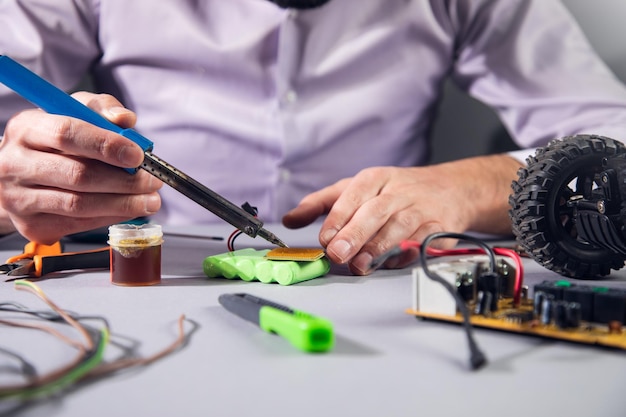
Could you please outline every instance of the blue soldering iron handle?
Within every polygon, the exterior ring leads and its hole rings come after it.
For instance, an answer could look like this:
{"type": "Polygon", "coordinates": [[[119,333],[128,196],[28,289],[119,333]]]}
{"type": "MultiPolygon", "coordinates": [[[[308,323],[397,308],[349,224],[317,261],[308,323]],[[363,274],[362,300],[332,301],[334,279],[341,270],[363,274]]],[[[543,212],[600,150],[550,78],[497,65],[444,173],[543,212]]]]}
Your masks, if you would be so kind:
{"type": "MultiPolygon", "coordinates": [[[[63,91],[7,56],[0,54],[0,82],[36,106],[51,114],[63,115],[80,119],[94,125],[117,133],[131,140],[141,147],[146,153],[153,150],[153,142],[141,135],[133,129],[124,129],[112,123],[96,112],[81,103],[63,91]]],[[[138,168],[126,170],[134,174],[138,168]]]]}

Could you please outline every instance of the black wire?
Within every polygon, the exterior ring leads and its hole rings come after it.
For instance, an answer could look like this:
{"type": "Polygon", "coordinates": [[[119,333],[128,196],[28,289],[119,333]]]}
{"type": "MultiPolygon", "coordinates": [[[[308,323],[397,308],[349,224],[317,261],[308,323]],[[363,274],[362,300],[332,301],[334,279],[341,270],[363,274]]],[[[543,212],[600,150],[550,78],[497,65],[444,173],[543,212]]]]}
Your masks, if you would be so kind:
{"type": "Polygon", "coordinates": [[[398,246],[386,252],[375,258],[374,258],[370,264],[369,268],[373,270],[378,268],[391,257],[399,255],[404,251],[398,246]]]}
{"type": "MultiPolygon", "coordinates": [[[[31,315],[43,320],[54,322],[65,322],[64,318],[59,314],[52,310],[38,310],[30,309],[23,305],[18,303],[8,301],[10,302],[0,302],[0,311],[20,313],[31,315]]],[[[87,316],[68,311],[65,311],[71,318],[77,321],[81,321],[96,320],[102,322],[105,327],[110,328],[109,324],[106,318],[102,316],[87,316]]]]}
{"type": "MultiPolygon", "coordinates": [[[[230,251],[235,251],[234,242],[239,236],[244,233],[240,230],[236,231],[232,233],[227,242],[227,246],[230,251]]],[[[246,201],[241,207],[249,214],[256,218],[258,214],[258,208],[252,205],[246,201]]]]}
{"type": "Polygon", "coordinates": [[[235,248],[234,243],[237,238],[243,234],[243,232],[239,231],[236,232],[236,233],[232,235],[228,242],[228,247],[229,245],[230,250],[235,251],[235,248]]]}
{"type": "MultiPolygon", "coordinates": [[[[37,319],[54,323],[60,323],[67,324],[62,316],[53,310],[39,310],[31,309],[21,304],[10,301],[0,302],[0,312],[17,313],[33,316],[37,319]]],[[[101,321],[106,328],[110,328],[108,321],[103,316],[84,316],[68,311],[64,311],[73,319],[80,322],[95,342],[95,348],[90,351],[86,352],[80,364],[76,365],[79,367],[94,356],[97,351],[97,347],[102,337],[100,330],[94,328],[81,323],[87,320],[96,320],[101,321]]],[[[38,374],[35,367],[22,356],[0,346],[0,353],[14,358],[20,362],[21,366],[21,375],[26,378],[32,378],[38,374]]]]}
{"type": "Polygon", "coordinates": [[[440,232],[432,234],[425,238],[420,247],[420,262],[426,276],[434,281],[439,283],[444,286],[447,290],[455,299],[457,306],[463,317],[463,325],[466,332],[470,354],[470,363],[473,370],[478,369],[485,365],[487,361],[486,357],[477,344],[474,338],[473,328],[470,321],[470,315],[469,310],[465,302],[461,297],[455,287],[439,275],[428,268],[427,255],[427,249],[429,245],[433,240],[443,238],[449,238],[471,242],[482,248],[488,256],[490,261],[490,272],[495,273],[496,269],[496,258],[493,249],[481,240],[465,234],[440,232]]]}
{"type": "Polygon", "coordinates": [[[37,376],[37,371],[34,365],[21,355],[0,346],[0,355],[4,355],[15,359],[20,364],[19,371],[19,375],[21,375],[31,379],[37,376]]]}
{"type": "MultiPolygon", "coordinates": [[[[87,350],[82,354],[79,362],[72,369],[72,371],[82,367],[94,357],[98,354],[99,348],[102,342],[103,335],[102,331],[85,326],[83,326],[88,333],[94,348],[87,350]]],[[[9,398],[17,395],[22,396],[28,396],[37,391],[40,387],[26,384],[22,387],[11,389],[13,388],[3,389],[0,386],[0,401],[6,398],[9,398]]],[[[37,374],[35,370],[30,370],[26,368],[22,375],[26,377],[37,374]]],[[[53,322],[57,321],[54,319],[44,319],[53,322]]],[[[68,375],[69,372],[60,377],[68,375]]],[[[65,387],[62,389],[67,389],[70,387],[65,387]]],[[[50,382],[49,384],[54,384],[54,382],[50,382]]],[[[8,352],[4,348],[3,351],[8,352]]]]}

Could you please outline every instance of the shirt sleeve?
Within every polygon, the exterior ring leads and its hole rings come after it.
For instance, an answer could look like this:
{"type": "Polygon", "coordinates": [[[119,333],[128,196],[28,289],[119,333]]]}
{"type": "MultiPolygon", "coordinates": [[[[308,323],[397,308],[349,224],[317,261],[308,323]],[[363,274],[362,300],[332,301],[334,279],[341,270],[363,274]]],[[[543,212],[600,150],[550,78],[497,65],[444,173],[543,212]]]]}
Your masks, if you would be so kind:
{"type": "Polygon", "coordinates": [[[533,153],[535,147],[544,146],[549,140],[578,133],[594,133],[626,141],[626,88],[595,53],[575,20],[558,0],[509,0],[501,2],[458,1],[456,12],[451,19],[456,28],[456,62],[452,77],[460,87],[495,110],[517,144],[525,150],[510,154],[518,159],[533,153]]]}
{"type": "MultiPolygon", "coordinates": [[[[95,0],[15,0],[13,1],[0,1],[0,25],[2,32],[0,39],[0,54],[8,56],[37,73],[60,88],[68,90],[76,86],[88,71],[90,65],[100,54],[97,38],[97,20],[95,0]]],[[[3,130],[8,118],[18,111],[33,106],[0,84],[0,134],[3,130]]]]}

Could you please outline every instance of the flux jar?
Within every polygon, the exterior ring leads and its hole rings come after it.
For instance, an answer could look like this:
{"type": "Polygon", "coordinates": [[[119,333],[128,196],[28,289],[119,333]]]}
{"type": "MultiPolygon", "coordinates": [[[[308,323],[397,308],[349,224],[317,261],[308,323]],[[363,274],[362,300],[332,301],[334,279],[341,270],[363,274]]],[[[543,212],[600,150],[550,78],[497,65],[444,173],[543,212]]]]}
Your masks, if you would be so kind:
{"type": "Polygon", "coordinates": [[[127,224],[117,224],[109,227],[110,265],[111,282],[116,285],[127,286],[146,286],[161,283],[161,245],[163,241],[163,233],[160,225],[150,224],[137,225],[127,224]]]}

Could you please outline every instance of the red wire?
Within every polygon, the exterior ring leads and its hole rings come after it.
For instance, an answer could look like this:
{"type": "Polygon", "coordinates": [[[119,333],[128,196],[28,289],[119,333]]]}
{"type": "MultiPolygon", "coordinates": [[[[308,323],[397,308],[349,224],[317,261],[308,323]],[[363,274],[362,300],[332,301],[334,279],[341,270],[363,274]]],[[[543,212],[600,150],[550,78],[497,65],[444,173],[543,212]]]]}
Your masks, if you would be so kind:
{"type": "MultiPolygon", "coordinates": [[[[241,234],[243,233],[240,229],[235,229],[228,238],[227,241],[227,247],[228,251],[235,251],[234,244],[235,239],[241,234]]],[[[250,214],[255,218],[257,218],[257,211],[256,207],[251,207],[247,202],[242,206],[244,210],[250,214]],[[250,206],[247,209],[246,206],[250,206]]]]}
{"type": "Polygon", "coordinates": [[[234,251],[234,242],[235,238],[242,232],[238,229],[235,229],[230,235],[227,240],[227,247],[228,251],[234,251]]]}
{"type": "MultiPolygon", "coordinates": [[[[513,301],[514,306],[519,306],[521,299],[521,294],[523,283],[523,264],[520,255],[514,250],[507,248],[494,247],[493,250],[495,254],[511,258],[516,267],[513,301]]],[[[445,249],[427,248],[427,254],[434,257],[443,256],[472,255],[470,254],[485,254],[484,250],[480,248],[462,248],[443,250],[445,249]]],[[[399,247],[403,252],[409,248],[419,248],[421,244],[415,241],[405,240],[400,243],[399,247]]]]}

